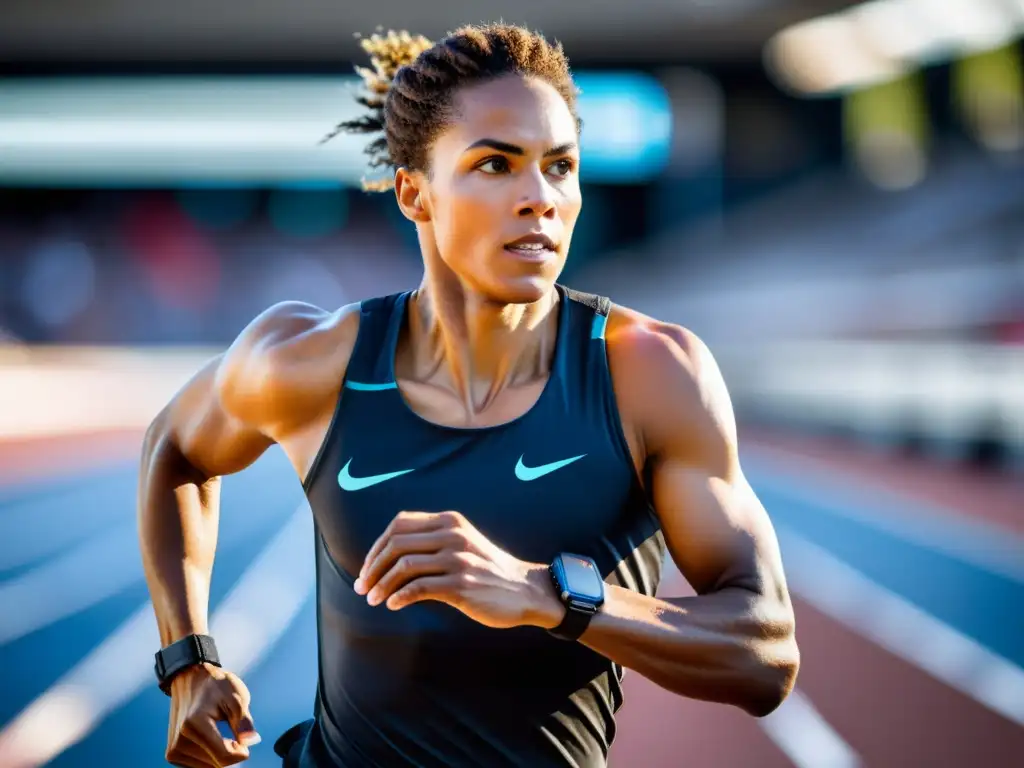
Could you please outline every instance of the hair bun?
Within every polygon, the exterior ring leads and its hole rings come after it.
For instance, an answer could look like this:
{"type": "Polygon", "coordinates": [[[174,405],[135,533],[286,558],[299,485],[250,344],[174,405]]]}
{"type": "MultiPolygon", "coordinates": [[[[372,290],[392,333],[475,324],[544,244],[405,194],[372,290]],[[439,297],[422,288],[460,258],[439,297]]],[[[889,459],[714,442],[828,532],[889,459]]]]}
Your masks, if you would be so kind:
{"type": "Polygon", "coordinates": [[[407,31],[398,31],[390,30],[385,34],[376,33],[368,38],[361,38],[360,45],[370,57],[371,67],[357,67],[356,71],[362,78],[366,87],[370,92],[379,96],[384,96],[399,69],[414,62],[419,55],[433,46],[432,42],[422,35],[413,36],[407,31]]]}

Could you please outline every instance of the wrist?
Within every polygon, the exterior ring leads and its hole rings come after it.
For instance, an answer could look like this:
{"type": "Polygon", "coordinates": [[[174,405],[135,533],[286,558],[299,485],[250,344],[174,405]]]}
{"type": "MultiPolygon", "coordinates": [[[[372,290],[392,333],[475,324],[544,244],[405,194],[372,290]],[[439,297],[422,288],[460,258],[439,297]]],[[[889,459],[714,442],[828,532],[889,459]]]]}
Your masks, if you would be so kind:
{"type": "Polygon", "coordinates": [[[557,594],[550,574],[548,566],[539,564],[528,564],[527,583],[530,593],[525,624],[549,630],[559,626],[565,616],[566,608],[557,594]]]}
{"type": "Polygon", "coordinates": [[[577,641],[586,631],[594,615],[599,612],[604,602],[605,584],[595,561],[589,556],[562,552],[553,560],[550,569],[552,588],[566,609],[560,624],[548,630],[552,635],[562,640],[577,641]]]}
{"type": "Polygon", "coordinates": [[[171,681],[169,693],[172,698],[178,698],[183,694],[191,691],[201,683],[217,675],[217,667],[208,663],[201,663],[186,668],[177,673],[171,681]]]}
{"type": "Polygon", "coordinates": [[[155,655],[154,670],[160,689],[170,696],[174,681],[182,674],[190,670],[201,667],[220,667],[220,661],[214,639],[208,635],[192,635],[182,638],[160,649],[155,655]]]}

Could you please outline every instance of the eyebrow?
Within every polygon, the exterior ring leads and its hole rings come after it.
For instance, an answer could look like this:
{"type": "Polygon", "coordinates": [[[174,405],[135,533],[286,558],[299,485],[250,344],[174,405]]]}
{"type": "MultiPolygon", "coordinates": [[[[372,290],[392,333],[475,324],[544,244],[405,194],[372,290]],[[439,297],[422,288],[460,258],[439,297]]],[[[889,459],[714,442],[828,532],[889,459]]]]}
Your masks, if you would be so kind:
{"type": "MultiPolygon", "coordinates": [[[[516,145],[494,139],[484,138],[473,143],[465,150],[468,151],[480,148],[490,148],[511,155],[522,156],[526,154],[525,150],[521,147],[516,145]]],[[[544,152],[544,157],[566,154],[578,148],[575,142],[569,142],[550,148],[544,152]]]]}

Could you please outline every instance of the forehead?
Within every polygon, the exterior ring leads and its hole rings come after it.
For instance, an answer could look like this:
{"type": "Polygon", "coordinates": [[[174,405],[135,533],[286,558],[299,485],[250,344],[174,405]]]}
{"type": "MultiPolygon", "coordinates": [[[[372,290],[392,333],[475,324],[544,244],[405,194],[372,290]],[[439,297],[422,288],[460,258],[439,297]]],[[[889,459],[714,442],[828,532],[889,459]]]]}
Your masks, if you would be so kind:
{"type": "Polygon", "coordinates": [[[552,85],[536,78],[525,78],[513,75],[462,89],[455,98],[453,120],[446,134],[457,142],[471,143],[481,138],[493,138],[524,146],[543,145],[543,148],[577,141],[576,122],[563,98],[552,85]]]}

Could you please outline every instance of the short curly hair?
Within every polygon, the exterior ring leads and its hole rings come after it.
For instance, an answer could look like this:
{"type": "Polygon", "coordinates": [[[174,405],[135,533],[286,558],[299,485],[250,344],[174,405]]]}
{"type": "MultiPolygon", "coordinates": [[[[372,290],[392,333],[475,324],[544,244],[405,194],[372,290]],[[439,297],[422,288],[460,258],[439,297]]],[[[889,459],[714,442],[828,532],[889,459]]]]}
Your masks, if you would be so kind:
{"type": "Polygon", "coordinates": [[[361,41],[362,48],[371,56],[371,68],[357,67],[356,71],[363,79],[366,92],[358,97],[359,103],[368,108],[369,113],[340,124],[326,137],[325,141],[343,132],[359,134],[384,134],[367,145],[366,151],[371,169],[384,168],[392,170],[389,178],[376,181],[363,180],[364,189],[382,192],[393,187],[393,172],[401,166],[411,170],[427,170],[428,148],[451,118],[451,108],[456,91],[462,87],[492,80],[511,74],[542,79],[555,88],[565,101],[580,128],[576,107],[577,89],[561,44],[548,42],[542,35],[519,26],[503,24],[483,26],[463,26],[436,43],[403,31],[374,35],[361,41]]]}

